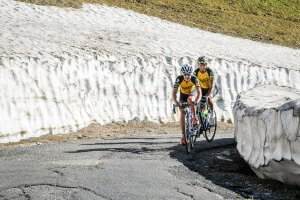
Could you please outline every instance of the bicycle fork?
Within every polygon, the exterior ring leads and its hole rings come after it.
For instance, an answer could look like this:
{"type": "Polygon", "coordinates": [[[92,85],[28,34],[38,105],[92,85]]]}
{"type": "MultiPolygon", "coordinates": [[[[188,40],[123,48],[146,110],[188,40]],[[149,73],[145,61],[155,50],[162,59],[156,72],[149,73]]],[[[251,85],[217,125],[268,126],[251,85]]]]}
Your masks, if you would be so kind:
{"type": "Polygon", "coordinates": [[[185,130],[187,134],[187,138],[190,137],[191,133],[193,132],[192,129],[193,129],[192,122],[192,115],[190,111],[189,110],[185,110],[186,116],[187,118],[186,123],[188,123],[188,126],[185,127],[189,129],[187,130],[185,130]]]}
{"type": "MultiPolygon", "coordinates": [[[[188,137],[197,136],[197,132],[200,130],[198,130],[200,126],[200,124],[199,124],[195,126],[193,125],[192,120],[192,114],[190,111],[189,114],[188,118],[189,124],[188,137]]],[[[195,115],[194,117],[196,117],[195,115]]],[[[197,113],[196,114],[197,116],[197,113]]]]}

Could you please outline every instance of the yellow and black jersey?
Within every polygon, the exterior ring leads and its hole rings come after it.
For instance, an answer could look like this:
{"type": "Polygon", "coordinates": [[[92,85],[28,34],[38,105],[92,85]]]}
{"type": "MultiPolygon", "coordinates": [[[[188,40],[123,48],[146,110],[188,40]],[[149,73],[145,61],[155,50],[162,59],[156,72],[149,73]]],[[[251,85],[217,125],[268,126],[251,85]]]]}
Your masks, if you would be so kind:
{"type": "Polygon", "coordinates": [[[174,89],[180,88],[180,92],[184,94],[189,94],[194,91],[195,87],[200,87],[199,82],[197,78],[198,77],[192,76],[191,77],[190,81],[188,81],[188,82],[184,80],[184,76],[182,75],[181,75],[177,77],[174,85],[174,89]]]}
{"type": "Polygon", "coordinates": [[[214,76],[213,72],[210,68],[206,68],[208,69],[204,72],[202,72],[198,69],[195,70],[193,74],[193,75],[197,77],[200,83],[201,88],[205,88],[206,89],[211,87],[210,84],[210,80],[212,80],[214,76]]]}

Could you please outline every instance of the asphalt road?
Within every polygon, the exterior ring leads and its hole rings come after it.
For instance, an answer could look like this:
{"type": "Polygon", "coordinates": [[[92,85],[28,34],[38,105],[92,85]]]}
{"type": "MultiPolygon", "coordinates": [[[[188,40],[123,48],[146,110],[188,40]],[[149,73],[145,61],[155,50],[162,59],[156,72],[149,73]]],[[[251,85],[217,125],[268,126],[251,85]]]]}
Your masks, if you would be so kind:
{"type": "Polygon", "coordinates": [[[179,135],[152,135],[114,139],[99,139],[79,140],[71,142],[64,142],[53,144],[45,144],[26,147],[11,147],[0,150],[0,199],[22,199],[26,200],[37,199],[57,200],[62,199],[131,199],[203,199],[207,200],[214,199],[246,199],[250,198],[261,199],[284,199],[288,197],[298,197],[297,188],[290,187],[274,181],[265,182],[257,179],[237,155],[233,138],[233,134],[217,134],[213,142],[208,144],[202,136],[196,143],[195,150],[192,154],[187,155],[184,147],[178,144],[179,135]],[[285,196],[288,191],[290,196],[285,196]]]}

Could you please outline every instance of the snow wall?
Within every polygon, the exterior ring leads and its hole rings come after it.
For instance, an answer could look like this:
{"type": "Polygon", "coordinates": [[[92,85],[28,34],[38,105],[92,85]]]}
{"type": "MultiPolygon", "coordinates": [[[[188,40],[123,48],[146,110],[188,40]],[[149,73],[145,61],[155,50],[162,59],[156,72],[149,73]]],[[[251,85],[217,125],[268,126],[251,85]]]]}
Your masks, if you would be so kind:
{"type": "MultiPolygon", "coordinates": [[[[46,134],[69,133],[94,123],[106,124],[111,122],[131,120],[135,118],[159,122],[173,121],[178,119],[172,113],[172,107],[171,94],[174,81],[182,63],[196,62],[190,58],[147,57],[142,55],[126,57],[115,55],[92,55],[84,57],[73,57],[49,58],[45,60],[39,60],[28,57],[1,58],[0,69],[0,107],[1,113],[0,142],[10,142],[30,137],[34,137],[46,134]]],[[[219,89],[216,100],[218,119],[225,120],[233,120],[232,109],[237,94],[254,87],[259,83],[271,84],[294,87],[300,89],[300,72],[295,70],[289,70],[282,68],[265,68],[239,63],[231,63],[225,60],[215,59],[210,63],[216,74],[216,83],[219,89]]]]}

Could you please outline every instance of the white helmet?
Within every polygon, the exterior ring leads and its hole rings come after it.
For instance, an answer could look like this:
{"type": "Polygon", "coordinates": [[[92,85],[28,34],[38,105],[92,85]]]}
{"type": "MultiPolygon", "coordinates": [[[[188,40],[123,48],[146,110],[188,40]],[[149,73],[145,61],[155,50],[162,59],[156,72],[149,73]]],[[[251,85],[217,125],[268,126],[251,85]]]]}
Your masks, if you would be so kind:
{"type": "Polygon", "coordinates": [[[187,74],[191,75],[193,70],[192,66],[187,64],[184,64],[181,69],[181,71],[183,74],[187,74]]]}

